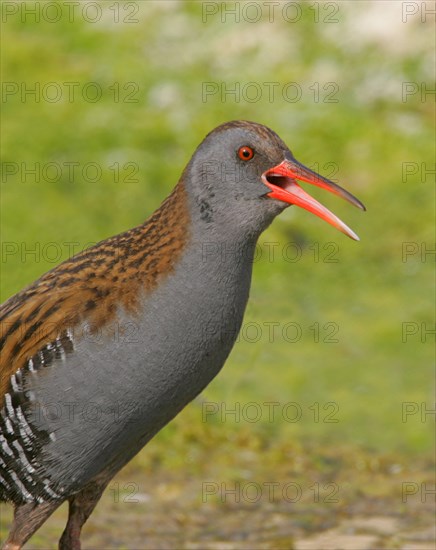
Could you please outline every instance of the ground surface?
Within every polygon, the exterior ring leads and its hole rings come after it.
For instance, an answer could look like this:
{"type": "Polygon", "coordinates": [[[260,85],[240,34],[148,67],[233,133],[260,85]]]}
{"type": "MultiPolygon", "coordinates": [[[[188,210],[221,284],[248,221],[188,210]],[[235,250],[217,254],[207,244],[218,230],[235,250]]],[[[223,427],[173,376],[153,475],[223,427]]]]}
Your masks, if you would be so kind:
{"type": "MultiPolygon", "coordinates": [[[[332,455],[308,459],[303,456],[295,456],[288,465],[279,465],[273,470],[257,462],[257,458],[249,453],[235,455],[232,471],[223,469],[223,463],[216,450],[216,465],[214,453],[203,457],[198,466],[188,465],[189,474],[164,470],[161,466],[141,465],[141,455],[124,469],[109,486],[83,533],[83,549],[176,550],[180,549],[217,550],[238,549],[347,550],[398,549],[407,550],[433,550],[435,546],[434,516],[436,511],[434,495],[422,493],[422,486],[431,488],[432,472],[430,464],[415,465],[410,471],[386,458],[375,460],[372,455],[345,458],[332,455]],[[414,484],[404,487],[412,479],[414,484]]],[[[54,548],[65,523],[66,509],[63,505],[25,548],[38,550],[54,548]]],[[[0,506],[2,534],[11,515],[10,507],[0,506]]],[[[272,459],[271,453],[267,451],[264,457],[272,459]]]]}

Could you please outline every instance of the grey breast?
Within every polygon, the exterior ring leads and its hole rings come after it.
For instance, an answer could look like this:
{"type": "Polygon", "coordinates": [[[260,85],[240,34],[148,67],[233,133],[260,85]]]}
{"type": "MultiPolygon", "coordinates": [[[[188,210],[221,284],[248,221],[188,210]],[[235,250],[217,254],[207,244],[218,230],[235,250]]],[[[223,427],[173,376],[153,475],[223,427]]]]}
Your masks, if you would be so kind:
{"type": "Polygon", "coordinates": [[[221,369],[236,339],[242,320],[249,293],[254,245],[222,249],[214,243],[200,243],[189,247],[173,272],[150,294],[143,296],[140,316],[132,316],[121,310],[113,326],[107,327],[102,333],[90,334],[84,325],[74,332],[79,335],[74,344],[74,353],[43,370],[41,375],[26,377],[26,388],[35,398],[33,423],[52,436],[38,459],[54,490],[64,494],[79,487],[106,468],[114,473],[130,460],[143,446],[152,437],[207,385],[221,369]]]}

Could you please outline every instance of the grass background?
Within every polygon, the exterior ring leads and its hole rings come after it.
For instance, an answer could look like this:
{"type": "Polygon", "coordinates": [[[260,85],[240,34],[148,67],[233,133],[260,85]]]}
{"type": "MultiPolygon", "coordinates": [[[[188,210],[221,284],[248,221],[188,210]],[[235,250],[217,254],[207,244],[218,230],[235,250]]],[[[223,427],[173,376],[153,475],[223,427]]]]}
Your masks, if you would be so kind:
{"type": "Polygon", "coordinates": [[[325,472],[324,457],[339,457],[356,491],[384,485],[373,472],[397,475],[395,493],[413,464],[416,480],[434,455],[434,424],[416,413],[403,422],[402,409],[404,402],[434,404],[434,338],[421,332],[422,322],[429,328],[434,319],[434,271],[432,255],[421,256],[421,246],[434,247],[434,175],[424,173],[434,162],[435,105],[431,95],[421,95],[422,85],[430,89],[434,78],[434,28],[430,19],[422,23],[419,14],[404,21],[402,2],[365,2],[301,3],[284,17],[281,3],[271,23],[263,2],[260,21],[251,22],[257,13],[244,2],[235,4],[240,20],[215,3],[144,1],[115,3],[99,2],[102,18],[91,24],[79,8],[71,21],[63,5],[62,19],[52,24],[53,13],[39,19],[25,14],[25,2],[3,22],[2,67],[1,296],[3,301],[74,251],[142,222],[171,190],[196,146],[210,129],[231,118],[254,120],[272,127],[287,143],[300,161],[332,177],[358,196],[368,207],[365,215],[317,189],[312,193],[357,231],[362,241],[356,244],[306,211],[290,208],[262,236],[242,335],[221,375],[127,467],[127,477],[142,480],[151,471],[179,473],[180,479],[205,475],[209,459],[216,467],[215,478],[226,480],[240,476],[248,460],[254,472],[268,464],[272,473],[308,454],[313,462],[308,472],[325,472]],[[220,412],[241,406],[241,417],[216,415],[203,422],[204,402],[219,403],[220,412]],[[289,401],[297,403],[302,415],[297,422],[287,422],[280,413],[289,401]],[[301,337],[291,344],[282,334],[285,323],[299,323],[301,337]],[[292,81],[302,93],[298,101],[288,102],[282,93],[292,81]],[[97,83],[103,94],[95,103],[86,99],[87,83],[97,83]],[[246,404],[253,402],[262,410],[260,421],[248,422],[246,404]],[[286,244],[295,242],[302,255],[296,262],[286,261],[286,244]],[[416,323],[420,332],[403,341],[403,323],[416,323]],[[102,173],[94,182],[92,169],[84,176],[82,170],[87,163],[97,163],[102,173]],[[335,403],[337,423],[324,422],[329,404],[335,403]],[[337,328],[336,343],[327,342],[326,322],[337,328]],[[21,92],[36,85],[41,87],[40,101],[21,92]],[[404,243],[416,243],[418,253],[404,257],[404,243]],[[56,89],[61,90],[59,101],[48,101],[43,95],[56,89]],[[265,402],[279,403],[271,423],[265,402]],[[40,179],[23,172],[36,163],[40,179]],[[314,341],[313,323],[320,324],[320,341],[314,341]],[[65,82],[76,83],[71,102],[65,82]],[[314,418],[313,403],[320,403],[320,421],[314,418]],[[79,163],[71,179],[66,163],[79,163]],[[215,95],[204,95],[206,85],[218,90],[215,95]],[[404,96],[405,83],[418,92],[404,96]],[[272,339],[267,323],[278,323],[272,339]],[[114,177],[114,163],[120,163],[119,179],[114,177]],[[118,6],[120,22],[114,22],[114,6],[118,6]],[[270,97],[267,83],[278,83],[270,97]],[[61,168],[59,179],[49,163],[61,168]],[[239,96],[229,93],[239,84],[239,96]],[[405,176],[406,164],[415,173],[405,176]],[[274,257],[267,256],[274,242],[274,257]]]}

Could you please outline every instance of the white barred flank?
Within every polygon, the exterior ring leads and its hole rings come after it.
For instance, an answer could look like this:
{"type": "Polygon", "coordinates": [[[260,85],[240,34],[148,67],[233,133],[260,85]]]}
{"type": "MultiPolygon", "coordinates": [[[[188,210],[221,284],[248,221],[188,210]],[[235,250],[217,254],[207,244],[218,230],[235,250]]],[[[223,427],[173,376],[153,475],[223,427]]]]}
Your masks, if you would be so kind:
{"type": "Polygon", "coordinates": [[[8,471],[8,472],[10,476],[11,476],[18,491],[24,498],[25,496],[25,500],[32,501],[33,499],[32,494],[28,492],[24,485],[17,476],[15,472],[11,470],[8,471]]]}
{"type": "Polygon", "coordinates": [[[74,342],[72,330],[67,330],[57,336],[54,342],[46,345],[27,361],[26,365],[10,376],[9,392],[5,394],[3,407],[0,411],[0,497],[15,501],[36,501],[40,503],[49,500],[63,499],[62,490],[53,487],[50,480],[43,477],[38,459],[39,453],[46,443],[57,440],[54,433],[33,426],[31,418],[26,417],[26,405],[36,400],[35,392],[24,389],[24,380],[26,375],[35,376],[39,370],[50,366],[57,360],[65,362],[67,354],[74,350],[74,342]]]}
{"type": "Polygon", "coordinates": [[[16,374],[12,375],[10,379],[12,387],[12,390],[16,392],[20,390],[19,389],[16,379],[15,375],[16,374]]]}
{"type": "Polygon", "coordinates": [[[14,434],[14,430],[12,426],[12,424],[8,418],[5,419],[6,431],[10,434],[14,434]]]}
{"type": "Polygon", "coordinates": [[[26,469],[29,473],[33,473],[36,471],[35,469],[30,463],[22,447],[19,442],[19,441],[15,440],[12,445],[17,449],[21,461],[24,465],[26,469]]]}
{"type": "Polygon", "coordinates": [[[4,436],[0,433],[0,451],[5,451],[7,455],[11,456],[12,458],[14,455],[14,454],[12,450],[9,446],[7,441],[4,436]]]}
{"type": "Polygon", "coordinates": [[[8,393],[6,393],[5,396],[5,400],[7,413],[11,418],[15,418],[15,411],[12,404],[11,395],[8,393]]]}
{"type": "MultiPolygon", "coordinates": [[[[62,345],[60,338],[60,336],[59,335],[56,339],[55,343],[57,351],[59,351],[61,358],[62,362],[65,362],[66,356],[66,354],[63,346],[62,345]]],[[[71,341],[72,343],[72,339],[70,339],[71,341]]]]}
{"type": "MultiPolygon", "coordinates": [[[[26,418],[25,404],[34,399],[34,394],[28,391],[24,393],[23,380],[23,373],[21,369],[11,376],[10,392],[6,393],[3,407],[0,412],[0,495],[8,500],[23,502],[36,501],[40,503],[48,500],[61,499],[62,495],[51,486],[50,480],[42,477],[38,470],[37,454],[42,444],[49,439],[55,440],[54,434],[45,432],[33,427],[30,419],[26,418]]],[[[36,372],[34,360],[30,359],[27,364],[27,370],[32,374],[36,372]]],[[[41,352],[38,356],[41,361],[41,367],[48,362],[41,352]]],[[[59,342],[49,350],[63,348],[59,342]]]]}

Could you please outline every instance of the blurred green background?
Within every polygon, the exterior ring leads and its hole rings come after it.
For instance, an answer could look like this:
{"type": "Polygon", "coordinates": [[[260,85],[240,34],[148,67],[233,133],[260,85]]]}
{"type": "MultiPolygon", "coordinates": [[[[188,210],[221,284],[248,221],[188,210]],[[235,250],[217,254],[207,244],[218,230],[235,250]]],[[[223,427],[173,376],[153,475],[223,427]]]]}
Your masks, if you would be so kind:
{"type": "Polygon", "coordinates": [[[395,503],[401,505],[400,488],[411,467],[417,480],[434,453],[434,425],[430,415],[421,417],[421,407],[434,408],[434,336],[425,332],[434,323],[434,255],[424,253],[434,247],[434,174],[425,172],[434,168],[435,102],[424,90],[434,88],[434,27],[430,17],[421,22],[421,13],[407,16],[402,2],[313,2],[269,5],[263,2],[239,3],[144,1],[136,2],[83,2],[71,13],[64,4],[37,2],[40,18],[25,12],[26,3],[4,2],[3,8],[2,68],[1,297],[3,301],[62,260],[90,244],[142,222],[171,190],[192,153],[207,132],[225,120],[248,119],[273,127],[301,162],[338,181],[367,205],[365,214],[325,193],[309,190],[359,234],[361,243],[353,242],[314,216],[290,207],[261,238],[248,309],[241,337],[221,375],[133,461],[124,475],[146,489],[150,471],[164,479],[170,474],[182,480],[206,475],[220,481],[239,479],[248,467],[255,476],[278,477],[299,458],[312,461],[305,472],[307,484],[326,472],[325,456],[333,460],[358,495],[379,487],[381,496],[395,495],[395,503]],[[230,414],[202,416],[209,402],[217,403],[220,414],[239,406],[240,418],[230,414]],[[281,412],[293,401],[302,417],[288,422],[281,412]],[[404,403],[416,403],[415,413],[402,418],[404,403]],[[380,471],[395,481],[386,485],[374,473],[380,471]],[[278,403],[271,422],[266,403],[278,403]],[[326,415],[334,410],[334,423],[326,415]]]}

